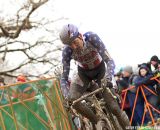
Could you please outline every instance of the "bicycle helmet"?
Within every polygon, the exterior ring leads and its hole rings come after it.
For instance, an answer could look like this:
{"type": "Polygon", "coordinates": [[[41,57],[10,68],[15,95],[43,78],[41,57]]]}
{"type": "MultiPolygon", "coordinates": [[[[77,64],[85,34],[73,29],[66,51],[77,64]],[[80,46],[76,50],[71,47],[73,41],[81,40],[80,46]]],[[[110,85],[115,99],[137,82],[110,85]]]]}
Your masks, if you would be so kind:
{"type": "Polygon", "coordinates": [[[71,44],[75,38],[76,39],[79,35],[79,32],[77,27],[75,25],[71,24],[66,24],[68,25],[64,25],[62,28],[62,30],[61,30],[59,35],[61,40],[63,44],[70,45],[71,45],[71,44]]]}

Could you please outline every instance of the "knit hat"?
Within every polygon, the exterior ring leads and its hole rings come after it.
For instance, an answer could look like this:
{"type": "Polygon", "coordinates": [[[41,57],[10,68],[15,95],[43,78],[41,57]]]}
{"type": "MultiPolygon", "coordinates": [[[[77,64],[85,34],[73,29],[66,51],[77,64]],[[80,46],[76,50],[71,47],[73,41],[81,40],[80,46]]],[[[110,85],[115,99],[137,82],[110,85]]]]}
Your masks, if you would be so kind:
{"type": "Polygon", "coordinates": [[[139,69],[146,69],[148,72],[149,69],[146,65],[142,64],[139,69]]]}
{"type": "Polygon", "coordinates": [[[131,74],[133,73],[133,71],[132,66],[125,66],[123,69],[123,71],[125,71],[131,74]]]}
{"type": "Polygon", "coordinates": [[[158,62],[159,58],[158,60],[158,57],[155,55],[151,57],[150,61],[154,61],[158,62]]]}
{"type": "Polygon", "coordinates": [[[26,82],[26,77],[24,75],[20,75],[17,77],[17,81],[22,82],[26,82]]]}

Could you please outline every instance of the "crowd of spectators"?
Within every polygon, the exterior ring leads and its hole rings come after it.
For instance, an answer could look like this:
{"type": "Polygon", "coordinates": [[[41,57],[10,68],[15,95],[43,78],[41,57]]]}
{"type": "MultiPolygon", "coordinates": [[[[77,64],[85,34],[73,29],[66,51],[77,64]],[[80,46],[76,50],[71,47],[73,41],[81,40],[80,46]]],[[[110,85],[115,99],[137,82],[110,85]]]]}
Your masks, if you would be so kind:
{"type": "MultiPolygon", "coordinates": [[[[155,109],[159,110],[160,112],[160,84],[157,80],[160,79],[160,62],[159,57],[155,55],[150,58],[149,62],[143,63],[137,65],[138,69],[139,70],[133,71],[133,66],[124,66],[120,71],[115,74],[115,77],[118,88],[118,92],[121,96],[121,97],[123,101],[125,93],[123,90],[130,88],[132,88],[127,91],[127,94],[123,108],[126,112],[130,120],[134,109],[134,114],[132,120],[132,125],[135,126],[139,126],[143,123],[145,126],[148,122],[152,121],[151,119],[151,115],[149,112],[148,106],[147,105],[149,104],[151,109],[150,109],[153,116],[154,120],[160,118],[160,114],[157,113],[155,109]],[[144,120],[143,119],[144,110],[146,112],[144,120]],[[157,79],[153,79],[154,76],[157,79]],[[137,95],[137,100],[136,98],[137,95]],[[134,106],[135,103],[135,108],[134,106]]],[[[121,102],[121,106],[122,108],[122,104],[121,102]]]]}

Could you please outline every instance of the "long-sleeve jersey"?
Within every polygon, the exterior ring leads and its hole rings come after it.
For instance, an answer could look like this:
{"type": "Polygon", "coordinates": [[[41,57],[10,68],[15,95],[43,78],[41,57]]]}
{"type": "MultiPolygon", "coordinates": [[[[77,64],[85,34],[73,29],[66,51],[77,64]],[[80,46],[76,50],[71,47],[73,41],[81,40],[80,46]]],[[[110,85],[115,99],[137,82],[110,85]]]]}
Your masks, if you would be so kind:
{"type": "Polygon", "coordinates": [[[89,70],[96,68],[102,61],[102,60],[105,61],[105,62],[107,66],[107,71],[108,73],[111,78],[114,73],[115,66],[114,62],[110,56],[104,44],[101,40],[98,35],[92,32],[88,32],[83,35],[84,41],[84,46],[82,50],[78,49],[74,50],[68,46],[65,46],[63,50],[62,55],[63,71],[61,79],[61,86],[66,86],[67,84],[70,68],[70,63],[71,59],[73,59],[78,62],[78,66],[79,66],[84,69],[89,70]]]}

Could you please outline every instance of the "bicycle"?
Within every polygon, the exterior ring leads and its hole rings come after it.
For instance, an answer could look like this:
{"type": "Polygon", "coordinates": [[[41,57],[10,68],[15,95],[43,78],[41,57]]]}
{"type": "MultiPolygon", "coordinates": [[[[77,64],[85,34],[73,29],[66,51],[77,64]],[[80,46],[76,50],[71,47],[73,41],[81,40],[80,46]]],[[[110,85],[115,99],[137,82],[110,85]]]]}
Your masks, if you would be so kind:
{"type": "MultiPolygon", "coordinates": [[[[103,97],[97,97],[97,94],[99,94],[103,93],[104,89],[108,91],[108,92],[112,94],[113,98],[115,98],[115,97],[112,93],[109,88],[103,87],[97,87],[99,88],[89,93],[86,93],[79,98],[75,100],[72,102],[68,103],[68,110],[74,115],[79,118],[80,122],[79,120],[80,126],[79,124],[81,130],[91,130],[93,129],[93,125],[90,121],[83,117],[78,113],[77,113],[73,107],[75,103],[81,102],[85,105],[92,109],[99,119],[97,123],[96,128],[98,130],[122,130],[122,129],[115,116],[114,116],[109,108],[105,103],[103,97]]],[[[92,81],[90,88],[93,85],[99,85],[94,81],[92,81]]]]}

